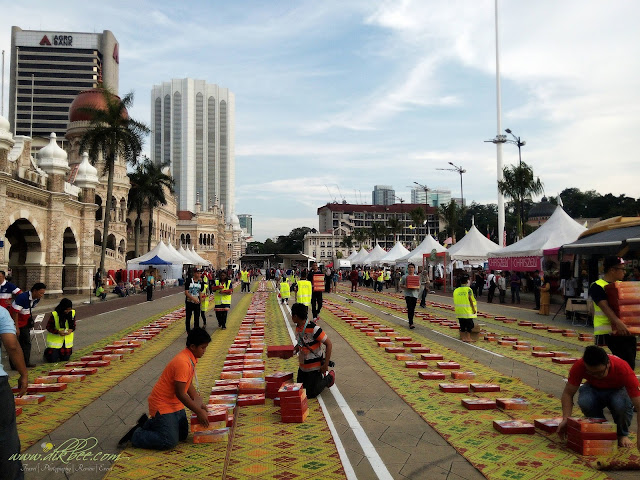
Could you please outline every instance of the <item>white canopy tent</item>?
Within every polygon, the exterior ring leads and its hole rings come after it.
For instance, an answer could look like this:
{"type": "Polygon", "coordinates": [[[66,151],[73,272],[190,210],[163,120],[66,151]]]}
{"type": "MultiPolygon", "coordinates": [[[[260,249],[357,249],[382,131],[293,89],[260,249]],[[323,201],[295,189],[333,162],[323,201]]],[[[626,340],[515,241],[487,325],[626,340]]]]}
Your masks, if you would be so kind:
{"type": "Polygon", "coordinates": [[[409,263],[413,263],[420,267],[423,263],[423,254],[431,254],[434,249],[439,253],[447,252],[447,249],[436,241],[431,235],[426,235],[425,239],[421,243],[418,247],[404,256],[395,260],[396,265],[406,265],[409,263]]]}
{"type": "Polygon", "coordinates": [[[395,264],[397,259],[409,254],[409,250],[404,247],[400,242],[396,242],[393,248],[382,257],[379,261],[380,264],[387,264],[391,265],[395,264]]]}
{"type": "Polygon", "coordinates": [[[368,255],[369,254],[367,250],[363,247],[362,247],[360,251],[352,258],[350,260],[352,265],[362,265],[364,260],[368,255]]]}
{"type": "Polygon", "coordinates": [[[141,256],[127,262],[127,270],[144,270],[153,265],[141,265],[141,262],[147,261],[157,256],[160,259],[166,262],[170,262],[170,265],[159,265],[156,267],[165,280],[181,278],[182,272],[183,260],[176,258],[172,252],[161,240],[152,250],[141,256]]]}
{"type": "Polygon", "coordinates": [[[448,252],[452,260],[466,261],[472,264],[482,264],[487,261],[488,255],[501,249],[501,247],[487,238],[473,224],[471,228],[468,232],[462,239],[448,249],[448,252]]]}
{"type": "Polygon", "coordinates": [[[210,262],[199,255],[192,246],[190,251],[192,255],[193,256],[199,260],[198,263],[198,265],[210,265],[210,262]]]}
{"type": "Polygon", "coordinates": [[[345,259],[350,261],[358,254],[357,250],[355,250],[345,259]]]}
{"type": "Polygon", "coordinates": [[[188,260],[188,264],[194,265],[198,265],[200,261],[199,258],[194,257],[192,254],[191,250],[187,249],[186,249],[181,245],[177,251],[180,254],[188,260]]]}
{"type": "Polygon", "coordinates": [[[171,243],[168,243],[167,246],[169,250],[175,259],[183,262],[183,264],[188,264],[189,260],[179,253],[171,243]]]}
{"type": "Polygon", "coordinates": [[[550,249],[559,247],[577,240],[580,234],[587,229],[578,223],[569,216],[561,207],[557,207],[555,211],[549,219],[539,228],[521,240],[513,244],[489,254],[489,258],[500,257],[513,257],[542,256],[545,249],[550,249]]]}
{"type": "Polygon", "coordinates": [[[365,265],[381,265],[380,259],[384,257],[388,253],[378,244],[376,244],[375,248],[372,250],[362,263],[365,265]]]}

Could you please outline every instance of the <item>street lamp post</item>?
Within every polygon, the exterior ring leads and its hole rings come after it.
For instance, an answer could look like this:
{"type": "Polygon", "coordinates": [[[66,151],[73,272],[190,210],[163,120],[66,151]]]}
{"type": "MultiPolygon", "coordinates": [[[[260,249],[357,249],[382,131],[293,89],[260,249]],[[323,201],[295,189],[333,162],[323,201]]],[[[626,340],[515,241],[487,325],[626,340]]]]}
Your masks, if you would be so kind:
{"type": "MultiPolygon", "coordinates": [[[[464,210],[464,201],[463,186],[463,182],[462,175],[467,171],[460,166],[457,166],[451,162],[447,162],[454,168],[437,168],[437,170],[441,170],[452,171],[459,173],[460,177],[461,191],[461,197],[463,212],[464,210]]],[[[462,219],[462,225],[464,229],[464,215],[462,219]]]]}
{"type": "Polygon", "coordinates": [[[425,193],[425,220],[427,227],[427,234],[430,234],[429,228],[428,209],[429,206],[428,191],[429,190],[427,186],[414,181],[413,183],[417,185],[423,189],[425,193]]]}

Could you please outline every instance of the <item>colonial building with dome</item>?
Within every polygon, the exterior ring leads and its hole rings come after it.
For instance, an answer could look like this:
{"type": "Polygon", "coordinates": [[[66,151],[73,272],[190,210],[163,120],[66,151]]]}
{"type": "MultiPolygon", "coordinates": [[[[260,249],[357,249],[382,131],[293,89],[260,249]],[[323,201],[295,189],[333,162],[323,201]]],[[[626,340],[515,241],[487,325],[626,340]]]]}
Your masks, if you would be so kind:
{"type": "MultiPolygon", "coordinates": [[[[80,141],[91,122],[82,108],[88,106],[96,108],[105,102],[99,89],[80,92],[70,107],[65,149],[61,148],[55,133],[50,134],[49,142],[36,153],[35,158],[31,154],[31,137],[12,135],[10,122],[0,116],[0,232],[4,232],[0,246],[0,269],[11,271],[14,282],[24,291],[40,280],[47,285],[47,295],[88,293],[95,271],[99,265],[104,215],[111,215],[105,265],[106,270],[126,269],[126,260],[134,257],[134,230],[136,215],[127,213],[127,198],[130,187],[126,163],[121,159],[116,159],[112,199],[106,199],[107,179],[102,158],[92,159],[79,149],[80,141]]],[[[168,204],[153,210],[151,249],[160,241],[192,248],[218,269],[237,262],[246,245],[239,225],[225,221],[224,209],[215,202],[206,211],[178,212],[176,196],[167,192],[168,204]]],[[[149,211],[145,208],[142,213],[138,255],[148,252],[149,211]]]]}

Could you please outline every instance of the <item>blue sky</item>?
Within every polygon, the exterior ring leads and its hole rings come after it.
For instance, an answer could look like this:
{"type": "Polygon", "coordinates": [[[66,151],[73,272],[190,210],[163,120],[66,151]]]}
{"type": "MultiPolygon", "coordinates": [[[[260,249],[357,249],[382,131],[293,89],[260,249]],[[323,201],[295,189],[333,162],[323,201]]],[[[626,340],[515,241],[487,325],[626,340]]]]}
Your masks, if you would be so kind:
{"type": "MultiPolygon", "coordinates": [[[[459,177],[455,172],[437,171],[450,161],[464,167],[465,201],[496,202],[496,147],[484,141],[496,135],[494,0],[434,1],[243,1],[39,2],[0,0],[0,47],[7,51],[5,80],[7,93],[11,24],[22,28],[67,31],[113,31],[120,44],[120,93],[135,92],[135,105],[130,115],[148,123],[151,86],[173,78],[194,77],[229,88],[236,94],[236,213],[252,213],[256,240],[287,233],[298,226],[318,227],[316,208],[335,198],[342,200],[337,187],[348,202],[370,202],[374,184],[391,184],[400,198],[410,199],[408,186],[417,181],[433,188],[448,188],[459,196],[459,177]]],[[[555,195],[568,186],[639,197],[637,133],[640,129],[640,55],[639,2],[612,0],[606,2],[502,0],[500,6],[502,124],[527,141],[522,157],[542,179],[547,195],[555,195]]],[[[517,147],[504,145],[504,164],[517,162],[517,147]]]]}

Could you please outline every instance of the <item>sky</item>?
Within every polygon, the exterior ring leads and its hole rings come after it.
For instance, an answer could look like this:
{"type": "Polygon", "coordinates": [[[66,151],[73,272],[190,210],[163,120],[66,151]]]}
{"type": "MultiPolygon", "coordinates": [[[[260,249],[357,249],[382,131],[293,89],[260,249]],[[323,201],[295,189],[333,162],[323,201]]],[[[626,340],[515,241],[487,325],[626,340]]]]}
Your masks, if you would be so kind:
{"type": "MultiPolygon", "coordinates": [[[[410,202],[410,186],[415,182],[461,194],[459,174],[445,170],[451,162],[467,170],[463,177],[465,202],[497,203],[496,146],[483,142],[497,135],[495,14],[493,0],[397,0],[250,1],[192,0],[188,2],[148,1],[60,2],[0,0],[0,48],[6,51],[4,112],[7,116],[11,25],[34,30],[101,32],[110,29],[120,43],[120,93],[135,93],[131,117],[149,123],[151,86],[175,78],[195,77],[230,89],[235,95],[236,213],[252,214],[255,240],[263,241],[302,226],[318,228],[317,208],[333,200],[370,204],[374,184],[393,185],[398,197],[410,202]]],[[[554,196],[567,187],[640,197],[636,136],[640,128],[640,28],[640,1],[610,0],[606,2],[501,0],[499,4],[499,36],[503,129],[509,128],[526,142],[521,155],[543,182],[546,195],[554,196]]],[[[518,147],[506,143],[503,156],[505,165],[518,163],[518,147]]]]}

